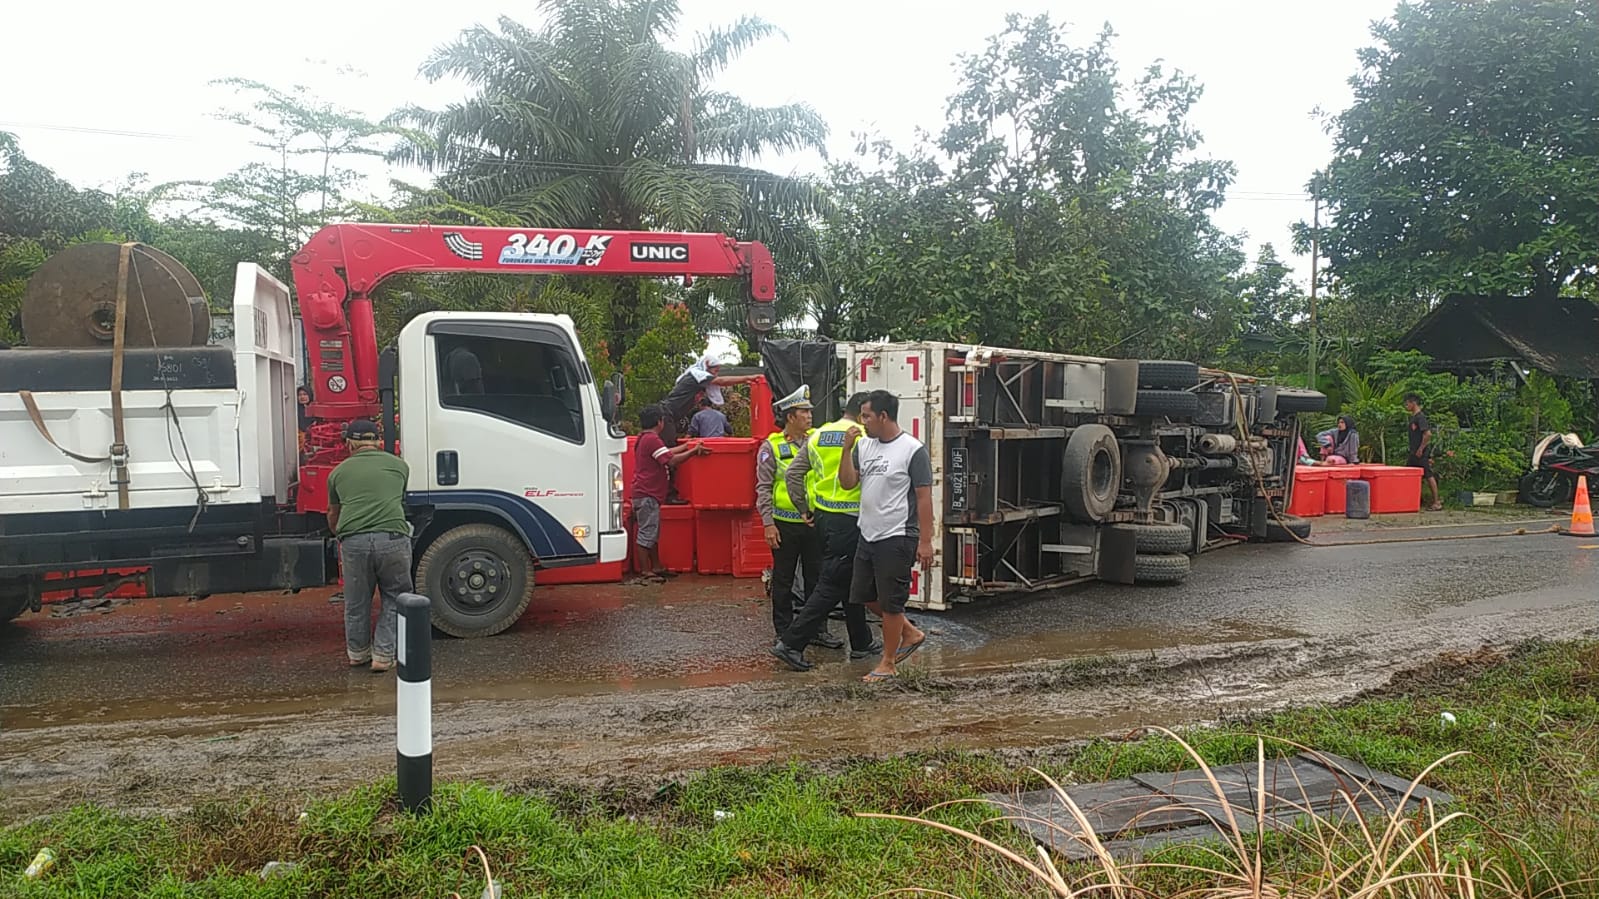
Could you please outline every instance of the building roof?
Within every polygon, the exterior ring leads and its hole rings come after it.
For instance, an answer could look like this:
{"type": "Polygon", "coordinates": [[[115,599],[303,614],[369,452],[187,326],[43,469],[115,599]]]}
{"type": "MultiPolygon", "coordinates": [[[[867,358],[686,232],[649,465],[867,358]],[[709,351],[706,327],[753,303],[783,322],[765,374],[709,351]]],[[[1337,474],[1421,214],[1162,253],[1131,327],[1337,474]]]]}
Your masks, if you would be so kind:
{"type": "Polygon", "coordinates": [[[1599,304],[1576,298],[1537,299],[1526,297],[1450,295],[1399,340],[1397,348],[1424,352],[1445,368],[1477,367],[1499,361],[1514,360],[1547,374],[1599,380],[1599,304]]]}

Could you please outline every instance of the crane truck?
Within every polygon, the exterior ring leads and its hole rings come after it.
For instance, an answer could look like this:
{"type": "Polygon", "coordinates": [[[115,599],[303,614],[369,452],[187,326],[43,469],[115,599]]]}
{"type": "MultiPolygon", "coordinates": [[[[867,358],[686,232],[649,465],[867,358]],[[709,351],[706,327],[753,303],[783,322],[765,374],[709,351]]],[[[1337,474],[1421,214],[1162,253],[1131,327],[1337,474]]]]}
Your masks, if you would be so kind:
{"type": "Polygon", "coordinates": [[[88,586],[122,568],[141,567],[149,596],[176,596],[306,588],[337,582],[336,550],[327,525],[327,476],[346,453],[339,435],[345,422],[366,417],[381,422],[387,447],[407,461],[418,589],[433,597],[436,627],[462,637],[493,635],[513,625],[530,603],[537,568],[615,561],[626,556],[621,456],[626,442],[615,426],[621,383],[597,384],[569,316],[429,311],[407,322],[392,345],[380,353],[373,309],[375,288],[396,274],[456,272],[741,279],[747,285],[752,323],[770,327],[775,273],[766,247],[716,234],[335,223],[320,230],[290,261],[314,402],[303,455],[297,434],[294,305],[288,287],[255,263],[238,265],[233,299],[234,347],[207,347],[192,315],[198,284],[160,252],[138,244],[100,244],[54,256],[30,281],[23,308],[24,332],[56,334],[55,345],[0,349],[0,622],[38,607],[45,588],[88,586]]]}

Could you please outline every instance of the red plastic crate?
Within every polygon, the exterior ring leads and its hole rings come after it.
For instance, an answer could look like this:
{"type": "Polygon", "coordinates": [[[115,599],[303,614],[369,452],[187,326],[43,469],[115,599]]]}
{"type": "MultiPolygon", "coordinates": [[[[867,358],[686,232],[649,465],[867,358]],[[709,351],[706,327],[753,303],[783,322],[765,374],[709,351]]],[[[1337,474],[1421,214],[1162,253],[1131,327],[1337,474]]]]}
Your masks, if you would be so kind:
{"type": "Polygon", "coordinates": [[[695,510],[695,568],[698,573],[709,575],[728,575],[734,572],[735,537],[741,521],[747,514],[741,511],[715,510],[695,510]]]}
{"type": "Polygon", "coordinates": [[[1347,510],[1347,483],[1351,480],[1363,480],[1361,466],[1333,466],[1325,469],[1328,479],[1325,492],[1325,512],[1329,515],[1344,515],[1347,510]]]}
{"type": "Polygon", "coordinates": [[[595,563],[587,565],[546,569],[539,569],[535,575],[535,584],[539,586],[581,584],[617,583],[624,578],[624,562],[617,561],[608,563],[595,563]]]}
{"type": "Polygon", "coordinates": [[[1371,514],[1419,513],[1421,505],[1422,470],[1418,468],[1389,466],[1364,465],[1362,479],[1371,482],[1371,514]]]}
{"type": "Polygon", "coordinates": [[[1287,513],[1301,517],[1319,517],[1325,514],[1327,485],[1328,479],[1326,469],[1312,466],[1296,466],[1291,501],[1287,513]]]}
{"type": "Polygon", "coordinates": [[[749,437],[712,437],[701,441],[711,454],[684,459],[673,475],[677,482],[677,493],[690,505],[697,509],[755,509],[755,452],[762,442],[749,437]]]}
{"type": "Polygon", "coordinates": [[[667,571],[682,573],[688,573],[694,571],[695,557],[695,509],[685,505],[665,505],[660,508],[660,537],[657,549],[660,562],[667,571]]]}
{"type": "Polygon", "coordinates": [[[758,512],[752,512],[739,518],[735,526],[732,565],[732,574],[738,578],[748,578],[759,577],[773,565],[773,555],[765,540],[764,527],[758,512]]]}

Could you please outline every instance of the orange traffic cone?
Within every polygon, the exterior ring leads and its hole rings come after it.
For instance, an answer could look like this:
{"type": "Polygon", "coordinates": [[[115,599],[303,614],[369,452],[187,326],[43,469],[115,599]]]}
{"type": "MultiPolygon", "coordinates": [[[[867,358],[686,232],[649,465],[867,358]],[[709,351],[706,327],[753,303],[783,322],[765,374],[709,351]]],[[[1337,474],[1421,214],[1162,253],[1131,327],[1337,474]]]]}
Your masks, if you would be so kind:
{"type": "Polygon", "coordinates": [[[1570,526],[1564,533],[1574,536],[1594,537],[1596,534],[1590,502],[1586,476],[1578,475],[1577,480],[1577,485],[1572,516],[1570,526]]]}

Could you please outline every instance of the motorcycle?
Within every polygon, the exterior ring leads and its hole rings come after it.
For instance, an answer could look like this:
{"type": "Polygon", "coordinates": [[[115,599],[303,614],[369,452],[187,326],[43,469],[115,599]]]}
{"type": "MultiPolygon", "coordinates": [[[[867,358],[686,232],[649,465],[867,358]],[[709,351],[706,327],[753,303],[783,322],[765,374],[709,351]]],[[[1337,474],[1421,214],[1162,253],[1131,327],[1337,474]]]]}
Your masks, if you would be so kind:
{"type": "MultiPolygon", "coordinates": [[[[1542,439],[1532,452],[1533,469],[1521,477],[1518,484],[1519,498],[1522,503],[1540,508],[1548,508],[1571,501],[1574,497],[1578,477],[1592,477],[1599,473],[1599,443],[1585,445],[1578,435],[1569,433],[1563,435],[1551,434],[1542,439]]],[[[1590,480],[1590,488],[1597,482],[1590,480]]]]}

